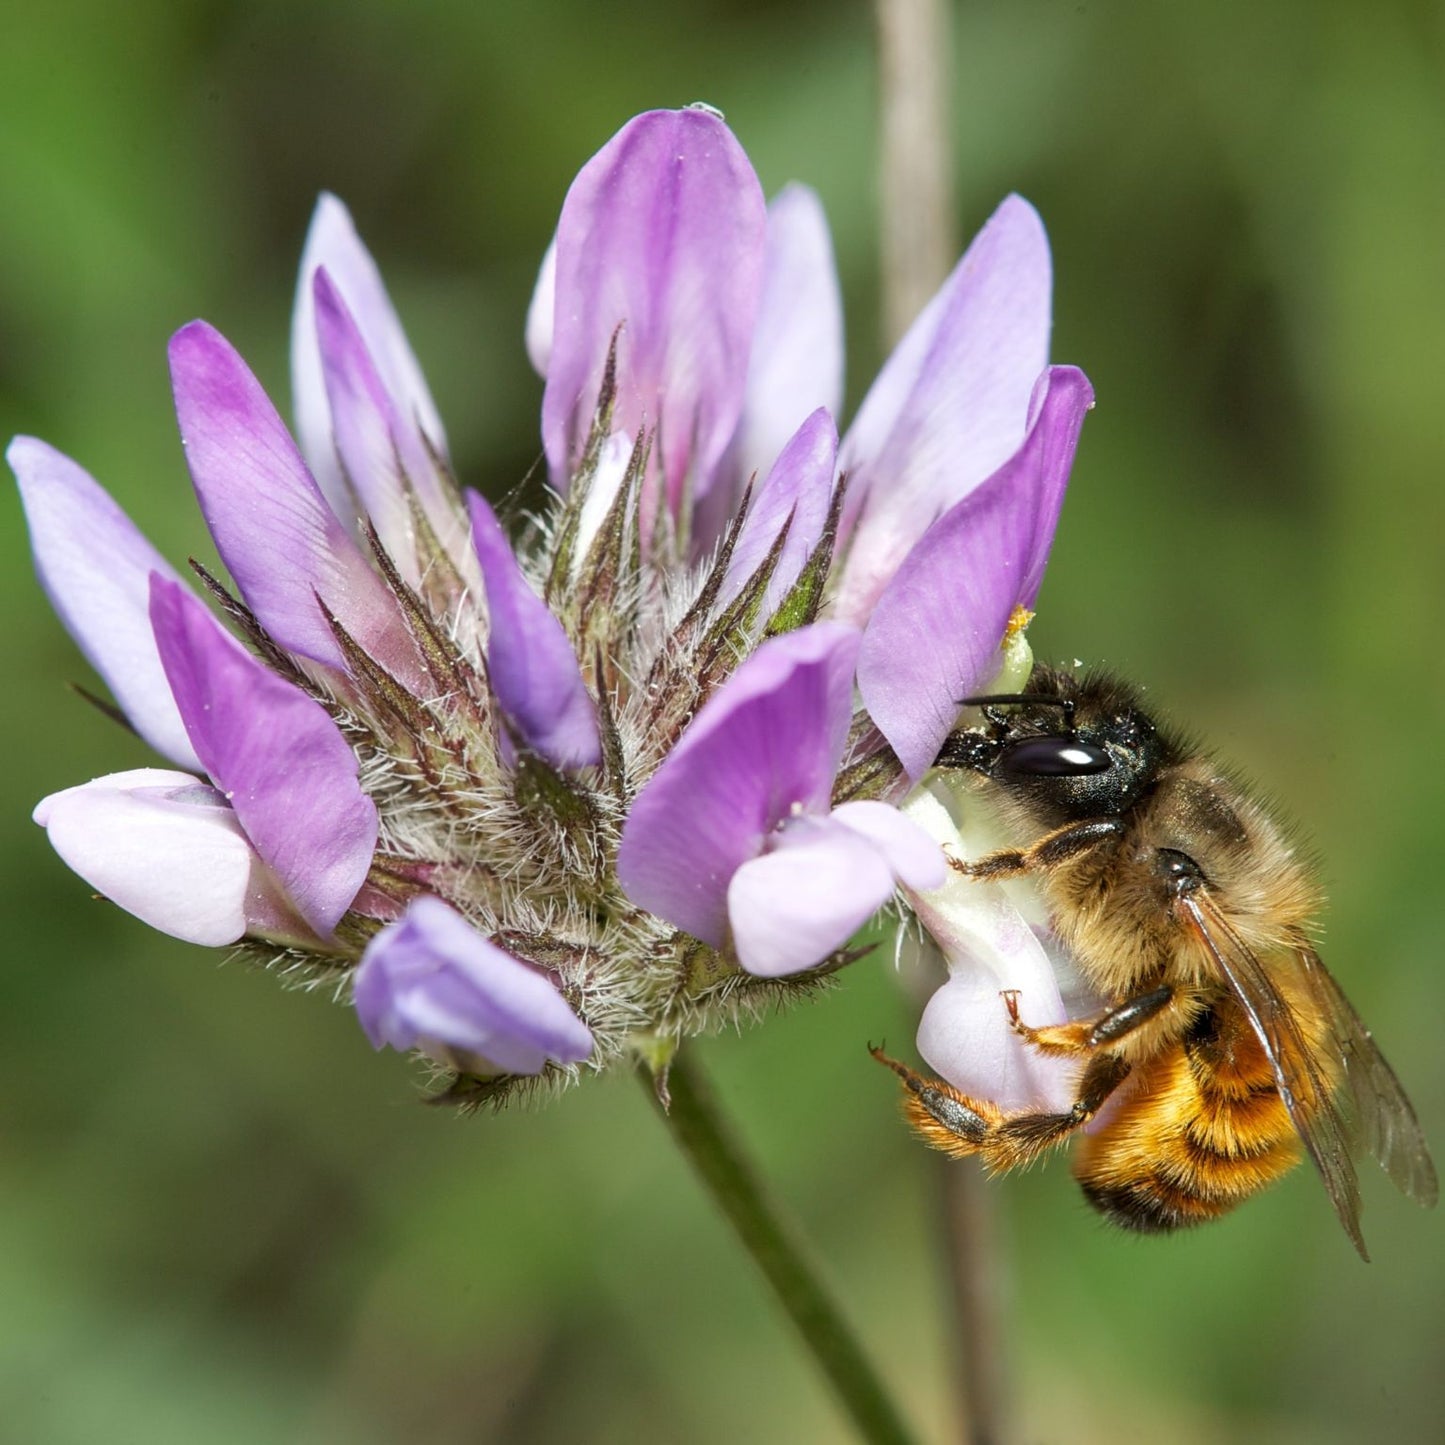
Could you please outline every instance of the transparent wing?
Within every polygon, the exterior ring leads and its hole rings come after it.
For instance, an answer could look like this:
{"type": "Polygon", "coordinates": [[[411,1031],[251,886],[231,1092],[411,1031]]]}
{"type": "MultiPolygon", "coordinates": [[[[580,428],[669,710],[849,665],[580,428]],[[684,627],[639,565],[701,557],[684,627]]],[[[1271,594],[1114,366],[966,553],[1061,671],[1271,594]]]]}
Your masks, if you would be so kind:
{"type": "Polygon", "coordinates": [[[1301,1031],[1293,1009],[1259,959],[1226,920],[1205,891],[1180,898],[1180,905],[1193,929],[1246,1013],[1252,1028],[1272,1067],[1277,1087],[1294,1126],[1319,1173],[1338,1218],[1363,1259],[1368,1259],[1359,1223],[1360,1203],[1358,1179],[1351,1159],[1350,1136],[1335,1101],[1334,1070],[1314,1049],[1301,1031]]]}
{"type": "Polygon", "coordinates": [[[1437,1204],[1438,1179],[1417,1117],[1395,1074],[1341,988],[1312,949],[1299,950],[1300,966],[1330,1024],[1344,1064],[1346,1083],[1351,1102],[1351,1119],[1361,1141],[1401,1191],[1428,1208],[1437,1204]]]}

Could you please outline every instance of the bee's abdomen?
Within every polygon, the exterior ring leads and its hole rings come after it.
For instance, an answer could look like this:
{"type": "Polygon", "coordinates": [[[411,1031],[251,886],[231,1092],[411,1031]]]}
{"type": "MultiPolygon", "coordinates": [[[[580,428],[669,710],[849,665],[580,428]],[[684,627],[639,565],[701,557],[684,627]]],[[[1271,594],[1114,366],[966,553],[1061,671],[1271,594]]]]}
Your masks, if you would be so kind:
{"type": "Polygon", "coordinates": [[[1099,1131],[1084,1138],[1073,1170],[1089,1202],[1114,1224],[1136,1232],[1165,1232],[1212,1220],[1285,1174],[1300,1158],[1298,1139],[1262,1051],[1234,1050],[1227,1064],[1210,1060],[1183,1042],[1137,1070],[1137,1084],[1099,1131]]]}

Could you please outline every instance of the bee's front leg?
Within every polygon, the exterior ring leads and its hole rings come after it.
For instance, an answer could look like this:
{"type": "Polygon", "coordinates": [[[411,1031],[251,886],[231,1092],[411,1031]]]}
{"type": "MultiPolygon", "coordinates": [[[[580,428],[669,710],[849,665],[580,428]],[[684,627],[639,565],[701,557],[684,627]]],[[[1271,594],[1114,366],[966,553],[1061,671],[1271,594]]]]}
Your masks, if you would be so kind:
{"type": "Polygon", "coordinates": [[[1029,872],[1054,868],[1118,837],[1125,830],[1122,819],[1105,817],[1070,823],[1049,833],[1026,849],[1001,849],[968,862],[947,854],[948,866],[968,877],[986,881],[1018,876],[1029,872]]]}

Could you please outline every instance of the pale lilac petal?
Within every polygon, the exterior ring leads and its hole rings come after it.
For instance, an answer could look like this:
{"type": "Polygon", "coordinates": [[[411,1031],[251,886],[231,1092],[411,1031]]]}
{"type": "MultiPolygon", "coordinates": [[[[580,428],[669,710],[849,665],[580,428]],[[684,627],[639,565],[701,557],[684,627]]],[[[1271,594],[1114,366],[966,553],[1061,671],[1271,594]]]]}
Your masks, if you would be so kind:
{"type": "Polygon", "coordinates": [[[412,903],[400,921],[382,930],[370,943],[355,976],[354,1001],[360,1021],[375,1048],[421,1049],[444,1056],[455,1053],[476,1057],[507,1073],[538,1074],[549,1059],[566,1066],[589,1058],[595,1041],[551,980],[488,940],[441,900],[425,895],[412,903]]]}
{"type": "Polygon", "coordinates": [[[324,376],[333,420],[336,449],[362,508],[405,580],[416,588],[421,584],[426,559],[418,551],[413,501],[419,505],[432,530],[470,587],[480,583],[469,555],[468,532],[450,489],[414,423],[401,416],[396,398],[388,390],[350,310],[325,267],[317,267],[314,280],[316,321],[324,376]]]}
{"type": "Polygon", "coordinates": [[[760,646],[709,700],[635,800],[624,828],[617,863],[618,880],[634,902],[704,941],[720,947],[727,931],[727,887],[738,867],[759,854],[776,826],[797,814],[826,812],[851,717],[851,681],[859,634],[843,624],[823,623],[782,635],[760,646]]]}
{"type": "Polygon", "coordinates": [[[932,889],[941,886],[948,873],[942,848],[931,836],[895,807],[879,801],[862,800],[845,803],[833,810],[831,819],[868,839],[883,855],[891,871],[901,884],[913,889],[932,889]]]}
{"type": "Polygon", "coordinates": [[[388,396],[392,398],[412,444],[419,446],[423,433],[438,453],[445,455],[446,441],[440,417],[374,261],[360,239],[346,206],[335,196],[323,192],[318,201],[303,252],[292,322],[291,359],[296,427],[301,447],[323,492],[339,516],[349,524],[356,511],[339,463],[317,335],[314,278],[317,269],[325,267],[355,321],[388,396]]]}
{"type": "Polygon", "coordinates": [[[985,225],[938,294],[910,329],[870,390],[841,448],[840,466],[850,479],[844,522],[847,550],[834,613],[860,623],[912,545],[936,518],[999,468],[1017,449],[1024,436],[1032,387],[1047,363],[1051,313],[1051,267],[1047,239],[1035,210],[1019,197],[1010,196],[985,225]]]}
{"type": "Polygon", "coordinates": [[[934,524],[905,560],[873,610],[859,654],[858,683],[866,709],[914,779],[927,771],[956,720],[961,699],[988,683],[1001,666],[1000,647],[1014,606],[1030,607],[1037,596],[1085,412],[1092,406],[1092,391],[1084,375],[1072,367],[1054,367],[1041,379],[1037,410],[1024,445],[989,481],[969,494],[934,524]]]}
{"type": "MultiPolygon", "coordinates": [[[[1016,907],[1013,885],[972,880],[949,869],[942,887],[930,890],[905,890],[916,919],[944,952],[951,976],[926,1007],[917,1039],[919,1052],[938,1073],[966,1094],[1012,1109],[1037,1108],[1059,1110],[1069,1108],[1078,1071],[1076,1060],[1042,1058],[1010,1029],[1001,990],[1018,989],[1022,1018],[1036,1026],[1064,1023],[1068,1017],[1053,962],[1032,923],[1016,907]]],[[[968,813],[969,829],[961,832],[946,789],[914,791],[906,805],[907,816],[936,841],[962,857],[980,856],[997,842],[980,829],[975,810],[968,813]]]]}
{"type": "Polygon", "coordinates": [[[478,493],[467,492],[474,542],[484,579],[489,619],[487,651],[488,675],[499,703],[522,743],[560,768],[596,765],[602,757],[594,704],[583,680],[577,659],[563,626],[531,588],[492,509],[478,493]]]}
{"type": "Polygon", "coordinates": [[[377,837],[377,810],[359,786],[357,759],[326,710],[236,645],[219,627],[201,603],[173,584],[153,579],[151,611],[161,658],[193,745],[211,779],[226,796],[255,849],[277,875],[304,920],[322,936],[329,936],[366,879],[377,837]]]}
{"type": "Polygon", "coordinates": [[[1037,1001],[1049,996],[1044,974],[1046,956],[1039,946],[1039,960],[1032,968],[1021,958],[986,963],[984,953],[964,954],[944,985],[932,995],[922,1014],[917,1035],[917,1051],[939,1075],[968,1096],[995,1103],[1005,1110],[1039,1109],[1066,1113],[1073,1101],[1072,1078],[1077,1076],[1077,1066],[1056,1058],[1045,1058],[1027,1046],[1012,1030],[1000,990],[1019,987],[1022,1017],[1034,1027],[1063,1020],[1049,1017],[1053,1010],[1035,1008],[1037,1001]]]}
{"type": "Polygon", "coordinates": [[[820,407],[837,416],[843,403],[844,347],[842,300],[827,221],[817,194],[803,185],[790,184],[777,195],[768,208],[766,257],[760,304],[752,341],[743,411],[733,449],[737,476],[764,475],[804,419],[820,407]]]}
{"type": "Polygon", "coordinates": [[[689,109],[646,113],[632,120],[583,168],[566,197],[556,236],[555,328],[543,404],[543,439],[554,485],[564,491],[591,425],[609,347],[618,338],[616,429],[634,435],[642,425],[657,430],[656,451],[669,505],[676,510],[686,484],[695,498],[705,495],[728,448],[741,412],[766,243],[766,210],[760,187],[748,159],[724,123],[709,111],[689,109]]]}
{"type": "Polygon", "coordinates": [[[197,788],[212,792],[206,785],[190,773],[169,769],[147,767],[122,771],[101,777],[47,796],[32,810],[32,821],[43,827],[48,827],[50,811],[56,803],[82,791],[104,788],[114,791],[137,790],[183,790],[197,788]]]}
{"type": "Polygon", "coordinates": [[[416,443],[414,430],[403,426],[350,313],[323,266],[314,271],[315,316],[323,376],[330,408],[335,448],[361,508],[406,579],[415,586],[420,577],[414,526],[404,479],[411,477],[417,486],[431,473],[432,463],[416,443]]]}
{"type": "Polygon", "coordinates": [[[525,325],[525,343],[528,357],[540,377],[546,378],[551,357],[556,299],[556,241],[555,235],[544,254],[528,310],[525,325]]]}
{"type": "Polygon", "coordinates": [[[881,850],[858,832],[827,819],[800,818],[784,825],[773,851],[743,863],[733,875],[727,889],[727,905],[733,943],[740,965],[751,974],[767,977],[786,976],[814,966],[845,945],[868,918],[893,896],[894,874],[881,850]]]}
{"type": "Polygon", "coordinates": [[[157,930],[193,943],[216,947],[237,941],[247,932],[247,903],[256,858],[233,813],[220,795],[187,774],[153,770],[138,770],[95,780],[45,799],[34,812],[60,857],[98,892],[157,930]]]}
{"type": "Polygon", "coordinates": [[[601,445],[596,463],[580,513],[574,551],[576,567],[582,565],[607,518],[628,475],[636,445],[635,438],[621,432],[613,432],[601,445]]]}
{"type": "Polygon", "coordinates": [[[38,439],[17,436],[6,453],[19,485],[29,527],[37,574],[58,616],[89,662],[102,677],[135,730],[160,753],[183,767],[200,769],[164,676],[149,620],[149,576],[153,572],[178,581],[176,573],[93,478],[74,462],[38,439]]]}
{"type": "Polygon", "coordinates": [[[207,323],[193,321],[171,339],[170,356],[178,419],[201,509],[223,559],[248,605],[272,637],[284,648],[333,667],[344,668],[344,658],[316,600],[318,593],[355,639],[408,687],[425,689],[425,674],[395,601],[327,504],[270,401],[234,349],[207,323]]]}
{"type": "Polygon", "coordinates": [[[797,579],[822,534],[830,504],[836,471],[838,442],[835,424],[827,410],[819,409],[812,413],[782,450],[764,480],[755,488],[751,505],[733,553],[719,599],[723,606],[734,599],[758,566],[765,560],[783,527],[792,523],[765,597],[763,611],[765,616],[778,606],[797,579]]]}

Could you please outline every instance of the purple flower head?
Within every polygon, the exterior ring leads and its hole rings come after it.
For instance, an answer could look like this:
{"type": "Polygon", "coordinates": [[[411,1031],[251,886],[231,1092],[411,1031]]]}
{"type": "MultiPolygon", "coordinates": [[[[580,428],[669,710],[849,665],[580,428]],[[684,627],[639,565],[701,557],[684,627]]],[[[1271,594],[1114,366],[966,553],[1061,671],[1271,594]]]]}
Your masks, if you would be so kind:
{"type": "Polygon", "coordinates": [[[470,1072],[536,1075],[551,1061],[564,1066],[582,1062],[591,1055],[595,1041],[551,980],[477,932],[460,914],[435,897],[422,896],[410,905],[402,919],[382,930],[368,946],[355,975],[354,1002],[363,1027],[375,1048],[420,1049],[446,1060],[460,1057],[470,1072]]]}
{"type": "Polygon", "coordinates": [[[1007,199],[886,365],[840,444],[842,316],[829,232],[816,195],[790,184],[768,204],[740,143],[715,111],[695,108],[636,116],[586,164],[566,196],[527,319],[526,350],[545,378],[541,425],[551,489],[517,534],[454,477],[442,422],[377,268],[340,200],[322,197],[305,244],[292,327],[295,438],[237,351],[205,321],[176,332],[168,353],[185,461],[227,577],[201,576],[215,609],[201,602],[86,472],[38,440],[11,444],[41,580],[61,617],[137,732],[177,768],[121,773],[54,794],[35,811],[61,858],[105,895],[158,929],[207,945],[236,944],[350,996],[374,1044],[426,1051],[449,1068],[448,1098],[503,1098],[517,1079],[664,1056],[690,1034],[733,1024],[799,992],[794,976],[849,963],[854,932],[901,894],[943,946],[952,975],[928,1010],[920,1046],[946,1076],[1009,1097],[1039,1089],[989,1000],[1005,982],[1024,990],[1031,1021],[1061,1010],[1046,936],[944,865],[959,836],[932,825],[919,792],[963,699],[1027,656],[1016,627],[1037,594],[1090,388],[1078,371],[1048,365],[1050,261],[1041,223],[1024,201],[1007,199]]]}

